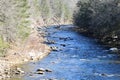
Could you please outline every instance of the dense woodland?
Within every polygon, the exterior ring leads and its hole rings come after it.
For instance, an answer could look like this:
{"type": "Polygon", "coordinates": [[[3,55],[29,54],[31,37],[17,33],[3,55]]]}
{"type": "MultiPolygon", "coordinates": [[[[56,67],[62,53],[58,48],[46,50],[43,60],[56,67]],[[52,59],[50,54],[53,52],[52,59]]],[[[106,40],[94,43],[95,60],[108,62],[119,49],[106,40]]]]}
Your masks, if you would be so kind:
{"type": "Polygon", "coordinates": [[[0,53],[5,53],[6,51],[10,46],[12,43],[12,45],[16,43],[16,42],[20,43],[26,40],[26,39],[29,35],[31,31],[31,25],[33,25],[36,21],[40,23],[43,22],[43,26],[55,24],[59,25],[57,24],[61,23],[70,22],[72,18],[73,8],[73,7],[75,4],[76,3],[72,0],[68,1],[70,2],[68,4],[67,0],[0,0],[0,53]]]}
{"type": "Polygon", "coordinates": [[[74,16],[73,20],[74,18],[74,24],[78,26],[81,30],[82,31],[88,34],[98,38],[103,42],[104,42],[111,45],[116,46],[120,45],[120,40],[119,42],[120,38],[120,0],[89,0],[83,1],[85,0],[80,0],[77,4],[77,9],[75,11],[74,16]]]}

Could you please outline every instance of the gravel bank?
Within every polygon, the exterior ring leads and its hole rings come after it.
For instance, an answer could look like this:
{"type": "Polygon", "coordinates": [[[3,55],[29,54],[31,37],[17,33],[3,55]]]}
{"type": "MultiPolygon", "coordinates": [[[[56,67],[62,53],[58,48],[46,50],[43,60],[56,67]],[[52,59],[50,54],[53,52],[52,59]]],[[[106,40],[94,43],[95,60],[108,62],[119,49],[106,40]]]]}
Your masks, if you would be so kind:
{"type": "Polygon", "coordinates": [[[45,38],[44,40],[43,35],[45,35],[43,31],[39,30],[41,31],[41,35],[40,33],[39,35],[37,31],[32,31],[30,36],[28,38],[23,44],[19,44],[16,46],[11,46],[11,49],[9,49],[7,55],[5,57],[1,57],[0,60],[0,79],[4,78],[8,78],[13,77],[9,75],[13,74],[15,73],[13,73],[15,69],[12,68],[17,66],[16,65],[22,64],[27,62],[39,60],[43,58],[49,54],[51,50],[45,43],[44,45],[45,38]]]}

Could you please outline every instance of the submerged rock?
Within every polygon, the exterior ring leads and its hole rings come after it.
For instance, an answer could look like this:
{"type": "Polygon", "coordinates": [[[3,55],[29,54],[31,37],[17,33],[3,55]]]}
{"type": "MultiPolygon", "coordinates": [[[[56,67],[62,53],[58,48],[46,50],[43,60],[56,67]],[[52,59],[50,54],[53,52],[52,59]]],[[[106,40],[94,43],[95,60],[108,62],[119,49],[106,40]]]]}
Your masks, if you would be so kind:
{"type": "Polygon", "coordinates": [[[66,47],[66,45],[65,44],[61,44],[61,46],[66,47]]]}
{"type": "Polygon", "coordinates": [[[103,73],[99,75],[103,76],[107,76],[107,74],[103,73]]]}
{"type": "Polygon", "coordinates": [[[63,38],[65,37],[61,37],[58,39],[66,41],[70,40],[74,40],[70,37],[67,37],[63,38]]]}

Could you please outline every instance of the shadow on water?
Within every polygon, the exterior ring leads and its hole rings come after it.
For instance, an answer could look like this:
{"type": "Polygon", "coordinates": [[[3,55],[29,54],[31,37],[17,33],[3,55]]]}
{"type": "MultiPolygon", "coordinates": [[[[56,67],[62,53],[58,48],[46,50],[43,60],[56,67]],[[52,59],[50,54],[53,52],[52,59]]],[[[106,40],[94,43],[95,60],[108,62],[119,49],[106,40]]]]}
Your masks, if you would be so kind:
{"type": "Polygon", "coordinates": [[[107,48],[104,47],[104,45],[99,44],[93,39],[86,37],[75,32],[71,30],[70,29],[74,26],[70,25],[65,25],[58,28],[55,26],[50,27],[45,30],[48,32],[47,39],[55,41],[55,43],[53,44],[49,44],[49,46],[57,47],[59,49],[56,51],[52,51],[50,55],[45,58],[41,61],[34,63],[35,62],[23,65],[24,70],[28,71],[27,72],[27,74],[20,79],[11,79],[14,80],[49,80],[53,79],[58,80],[120,80],[120,55],[116,54],[110,54],[107,49],[107,48]],[[47,73],[47,71],[44,75],[34,74],[34,72],[39,68],[49,69],[53,71],[51,73],[47,73]]]}

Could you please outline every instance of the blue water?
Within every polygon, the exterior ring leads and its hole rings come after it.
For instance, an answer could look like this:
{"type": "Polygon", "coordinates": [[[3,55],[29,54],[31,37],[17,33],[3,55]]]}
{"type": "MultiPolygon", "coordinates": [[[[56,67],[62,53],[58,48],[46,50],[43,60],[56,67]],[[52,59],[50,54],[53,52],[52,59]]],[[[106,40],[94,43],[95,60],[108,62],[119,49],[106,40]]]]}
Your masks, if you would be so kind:
{"type": "Polygon", "coordinates": [[[68,26],[61,26],[60,29],[55,26],[50,27],[46,29],[48,33],[47,37],[46,38],[50,40],[54,40],[55,42],[55,44],[49,44],[49,46],[54,46],[58,47],[59,50],[57,51],[52,51],[47,57],[40,61],[33,63],[35,62],[33,62],[23,65],[24,70],[28,71],[26,72],[28,73],[24,76],[19,78],[13,79],[11,80],[48,80],[52,79],[57,80],[120,80],[120,55],[116,54],[111,54],[104,45],[97,43],[96,40],[88,37],[86,37],[76,32],[71,30],[71,28],[74,26],[70,25],[66,25],[68,26]],[[39,68],[43,68],[52,70],[52,72],[50,73],[45,73],[44,75],[34,74],[34,72],[39,68]],[[65,44],[65,46],[63,46],[60,44],[65,44]],[[65,40],[63,39],[67,38],[67,40],[65,40]],[[33,75],[30,75],[31,74],[33,75]]]}

